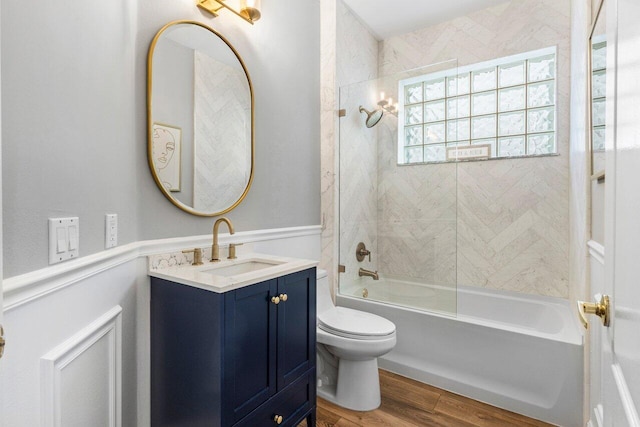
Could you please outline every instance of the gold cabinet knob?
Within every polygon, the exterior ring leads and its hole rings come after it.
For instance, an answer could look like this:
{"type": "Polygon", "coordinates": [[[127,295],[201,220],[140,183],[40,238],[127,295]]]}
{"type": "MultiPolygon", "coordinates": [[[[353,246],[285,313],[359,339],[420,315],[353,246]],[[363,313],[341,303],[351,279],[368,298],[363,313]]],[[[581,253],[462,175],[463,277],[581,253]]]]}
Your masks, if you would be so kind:
{"type": "Polygon", "coordinates": [[[276,296],[274,296],[271,298],[271,302],[277,305],[280,303],[280,297],[276,296]]]}
{"type": "Polygon", "coordinates": [[[283,417],[280,415],[275,415],[273,419],[276,424],[280,425],[283,421],[283,417]]]}
{"type": "Polygon", "coordinates": [[[608,327],[610,323],[610,305],[609,296],[604,295],[600,297],[600,301],[595,303],[581,301],[577,301],[577,307],[580,320],[585,329],[588,328],[588,322],[585,314],[594,314],[600,317],[604,326],[608,327]]]}
{"type": "Polygon", "coordinates": [[[288,297],[287,294],[280,294],[279,296],[280,300],[284,302],[287,301],[288,297]]]}

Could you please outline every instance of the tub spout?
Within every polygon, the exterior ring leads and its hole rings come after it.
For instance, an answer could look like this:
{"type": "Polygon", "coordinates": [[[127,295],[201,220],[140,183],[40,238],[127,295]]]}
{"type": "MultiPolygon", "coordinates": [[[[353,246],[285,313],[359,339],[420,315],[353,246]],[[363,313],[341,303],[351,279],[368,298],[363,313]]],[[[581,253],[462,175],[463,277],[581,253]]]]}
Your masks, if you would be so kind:
{"type": "Polygon", "coordinates": [[[360,277],[365,276],[372,277],[374,281],[375,280],[379,280],[379,276],[377,271],[373,272],[362,268],[360,268],[358,273],[360,277]]]}

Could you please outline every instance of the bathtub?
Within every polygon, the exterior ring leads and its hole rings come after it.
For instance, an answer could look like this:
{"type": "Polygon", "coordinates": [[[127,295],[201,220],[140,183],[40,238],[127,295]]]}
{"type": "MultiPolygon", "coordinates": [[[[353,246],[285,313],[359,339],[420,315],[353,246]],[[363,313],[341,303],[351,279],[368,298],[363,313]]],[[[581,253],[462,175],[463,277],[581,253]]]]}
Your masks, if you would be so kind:
{"type": "Polygon", "coordinates": [[[457,290],[382,278],[378,281],[360,280],[349,285],[341,284],[341,291],[336,298],[339,305],[378,314],[394,322],[397,329],[397,344],[394,350],[381,358],[378,363],[381,368],[496,406],[554,424],[569,427],[582,425],[583,337],[567,300],[471,287],[458,286],[457,290]],[[408,305],[425,307],[421,309],[407,307],[408,305]]]}

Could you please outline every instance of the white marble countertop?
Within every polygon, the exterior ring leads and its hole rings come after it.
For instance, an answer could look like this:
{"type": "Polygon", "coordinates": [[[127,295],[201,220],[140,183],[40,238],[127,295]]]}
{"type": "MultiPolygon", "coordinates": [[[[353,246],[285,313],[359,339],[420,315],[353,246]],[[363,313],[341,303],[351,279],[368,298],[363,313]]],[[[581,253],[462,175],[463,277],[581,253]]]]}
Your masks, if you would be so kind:
{"type": "Polygon", "coordinates": [[[149,276],[160,278],[182,284],[220,293],[240,288],[317,266],[317,261],[276,256],[256,253],[239,254],[237,259],[231,260],[225,259],[214,263],[204,259],[204,265],[195,266],[189,265],[181,265],[162,268],[150,268],[148,272],[149,276]],[[229,275],[216,274],[217,270],[225,269],[229,271],[228,267],[237,266],[255,263],[270,265],[254,271],[242,272],[229,275]]]}

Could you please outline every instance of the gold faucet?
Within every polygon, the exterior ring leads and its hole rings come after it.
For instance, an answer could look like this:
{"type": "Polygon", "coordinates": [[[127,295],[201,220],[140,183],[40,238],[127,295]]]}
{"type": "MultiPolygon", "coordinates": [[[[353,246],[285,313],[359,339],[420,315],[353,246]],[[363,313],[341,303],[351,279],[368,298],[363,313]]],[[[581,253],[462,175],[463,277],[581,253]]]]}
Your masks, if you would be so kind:
{"type": "Polygon", "coordinates": [[[227,224],[230,235],[234,234],[234,229],[232,224],[230,220],[225,217],[221,217],[214,223],[213,230],[213,234],[212,255],[210,261],[213,262],[220,262],[219,255],[218,232],[220,223],[224,222],[227,224]]]}
{"type": "Polygon", "coordinates": [[[183,250],[182,253],[194,253],[194,259],[192,263],[192,265],[203,265],[202,259],[203,253],[201,248],[194,248],[196,249],[187,250],[183,250]]]}
{"type": "Polygon", "coordinates": [[[372,277],[374,281],[375,280],[379,280],[379,276],[377,271],[373,272],[362,268],[360,268],[358,274],[360,277],[365,276],[372,277]]]}

